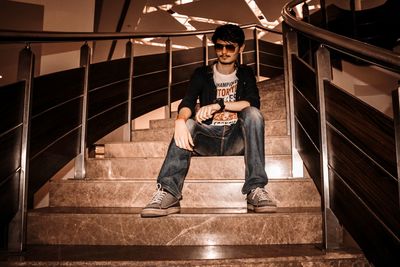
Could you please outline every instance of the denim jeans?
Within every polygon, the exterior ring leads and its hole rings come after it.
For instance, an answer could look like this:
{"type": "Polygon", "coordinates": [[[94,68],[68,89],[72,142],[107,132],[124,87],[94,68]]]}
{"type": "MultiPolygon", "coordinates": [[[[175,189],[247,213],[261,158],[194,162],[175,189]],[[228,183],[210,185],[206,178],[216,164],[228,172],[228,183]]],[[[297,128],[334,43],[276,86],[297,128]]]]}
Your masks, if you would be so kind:
{"type": "Polygon", "coordinates": [[[156,182],[161,184],[162,188],[176,197],[180,199],[185,178],[189,168],[191,155],[210,156],[223,156],[244,155],[245,165],[245,182],[242,189],[242,194],[247,194],[253,189],[259,187],[263,187],[267,184],[268,180],[265,170],[264,141],[264,119],[260,110],[254,107],[247,107],[238,113],[238,119],[237,123],[231,126],[216,126],[199,123],[192,119],[187,120],[186,124],[191,134],[194,144],[194,152],[183,149],[176,146],[174,139],[170,143],[167,154],[156,182]]]}

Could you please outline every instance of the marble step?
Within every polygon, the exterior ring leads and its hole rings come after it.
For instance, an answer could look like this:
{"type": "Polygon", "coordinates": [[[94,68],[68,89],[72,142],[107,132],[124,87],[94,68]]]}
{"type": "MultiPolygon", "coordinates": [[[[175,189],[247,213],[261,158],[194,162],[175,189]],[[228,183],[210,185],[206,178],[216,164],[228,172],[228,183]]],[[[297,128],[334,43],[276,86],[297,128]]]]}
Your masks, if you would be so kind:
{"type": "MultiPolygon", "coordinates": [[[[268,123],[268,121],[275,120],[286,120],[286,109],[284,105],[283,106],[271,108],[266,107],[261,109],[262,112],[265,120],[266,120],[266,123],[268,123]]],[[[177,115],[177,113],[175,110],[173,113],[172,111],[171,118],[174,119],[175,119],[177,115]]],[[[156,125],[158,120],[154,120],[156,125]]],[[[150,121],[150,125],[152,125],[152,121],[150,121]]],[[[164,119],[159,119],[162,120],[164,119]]],[[[166,126],[161,126],[164,127],[166,126]]]]}
{"type": "Polygon", "coordinates": [[[370,266],[361,251],[353,249],[337,249],[333,251],[324,251],[313,245],[264,245],[230,246],[98,246],[80,245],[72,246],[32,245],[27,247],[23,257],[17,257],[12,255],[0,257],[0,266],[34,266],[38,267],[63,266],[86,267],[91,266],[106,267],[169,267],[206,266],[211,267],[228,266],[233,267],[254,266],[263,267],[296,266],[315,266],[324,267],[341,266],[353,267],[370,266]]]}
{"type": "MultiPolygon", "coordinates": [[[[123,142],[107,143],[101,146],[104,147],[101,154],[103,154],[105,158],[116,157],[165,157],[170,141],[139,141],[137,142],[123,142]]],[[[290,154],[291,149],[290,144],[290,136],[272,136],[266,138],[265,143],[265,155],[283,155],[290,154]]],[[[98,150],[100,153],[100,146],[98,150]]]]}
{"type": "MultiPolygon", "coordinates": [[[[99,180],[62,180],[50,182],[49,202],[51,207],[137,207],[141,208],[145,206],[151,198],[156,189],[156,182],[155,178],[150,178],[145,180],[125,180],[121,181],[99,180]]],[[[243,185],[243,181],[215,180],[199,180],[187,179],[184,185],[181,206],[185,208],[246,208],[246,203],[245,196],[240,192],[243,185]]],[[[288,207],[320,207],[320,197],[311,179],[280,179],[278,180],[270,180],[267,187],[277,201],[279,208],[288,207]]]]}
{"type": "MultiPolygon", "coordinates": [[[[136,130],[132,131],[132,141],[170,141],[172,137],[174,132],[173,123],[173,119],[162,119],[157,123],[153,123],[152,126],[153,128],[140,130],[136,130]],[[153,125],[157,125],[155,129],[153,125]]],[[[265,125],[265,137],[272,136],[282,136],[287,135],[287,130],[286,120],[276,120],[270,121],[265,125]]]]}
{"type": "MultiPolygon", "coordinates": [[[[156,157],[150,157],[148,158],[106,158],[102,159],[90,158],[87,160],[86,177],[94,179],[99,178],[104,179],[148,178],[151,177],[157,177],[165,157],[154,158],[156,157]]],[[[245,166],[243,156],[218,156],[214,157],[192,157],[190,167],[187,175],[187,179],[227,179],[231,180],[244,179],[245,166]]],[[[272,156],[266,156],[266,169],[268,177],[272,179],[277,178],[284,178],[291,177],[291,155],[274,155],[272,156]]]]}
{"type": "Polygon", "coordinates": [[[273,101],[283,99],[285,99],[285,93],[283,89],[269,90],[268,88],[264,89],[265,88],[259,88],[259,90],[260,100],[273,101]]]}
{"type": "MultiPolygon", "coordinates": [[[[286,127],[286,120],[282,119],[283,120],[277,120],[265,121],[265,134],[268,135],[283,135],[287,134],[286,127]]],[[[175,118],[172,118],[168,119],[150,120],[150,127],[151,129],[160,128],[174,128],[174,126],[175,118]]]]}
{"type": "Polygon", "coordinates": [[[265,99],[261,99],[260,102],[260,109],[263,114],[267,112],[272,112],[281,110],[286,107],[285,100],[286,102],[285,98],[280,98],[272,101],[265,99]]]}
{"type": "Polygon", "coordinates": [[[166,245],[170,246],[217,245],[257,245],[280,244],[313,244],[322,242],[322,216],[319,208],[279,208],[277,213],[264,214],[227,212],[220,209],[183,209],[181,214],[174,214],[166,217],[156,218],[141,218],[139,214],[140,209],[128,208],[42,208],[28,212],[27,244],[82,245],[144,245],[161,246],[166,245]]]}

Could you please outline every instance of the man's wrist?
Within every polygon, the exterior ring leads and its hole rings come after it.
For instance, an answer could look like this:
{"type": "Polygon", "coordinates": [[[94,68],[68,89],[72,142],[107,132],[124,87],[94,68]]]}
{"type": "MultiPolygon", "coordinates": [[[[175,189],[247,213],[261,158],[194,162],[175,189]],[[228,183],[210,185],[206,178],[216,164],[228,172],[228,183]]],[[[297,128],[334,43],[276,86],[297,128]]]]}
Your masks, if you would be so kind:
{"type": "Polygon", "coordinates": [[[224,100],[223,98],[217,98],[214,102],[214,103],[219,105],[220,107],[219,111],[223,111],[225,109],[225,105],[224,100]]]}

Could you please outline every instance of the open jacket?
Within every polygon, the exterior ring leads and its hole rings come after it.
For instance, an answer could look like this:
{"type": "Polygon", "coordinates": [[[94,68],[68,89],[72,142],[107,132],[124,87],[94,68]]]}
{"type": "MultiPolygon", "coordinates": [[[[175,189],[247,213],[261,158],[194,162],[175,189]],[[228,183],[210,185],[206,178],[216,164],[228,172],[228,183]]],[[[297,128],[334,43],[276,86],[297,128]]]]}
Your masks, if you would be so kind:
{"type": "MultiPolygon", "coordinates": [[[[213,79],[213,65],[198,67],[194,72],[192,76],[185,96],[178,107],[178,111],[184,107],[191,109],[193,117],[195,114],[195,108],[198,98],[200,102],[200,107],[214,103],[216,96],[216,86],[213,79]]],[[[260,108],[260,99],[255,77],[252,69],[245,65],[238,66],[236,75],[238,78],[238,82],[236,94],[236,101],[247,100],[250,104],[250,106],[260,108]]]]}

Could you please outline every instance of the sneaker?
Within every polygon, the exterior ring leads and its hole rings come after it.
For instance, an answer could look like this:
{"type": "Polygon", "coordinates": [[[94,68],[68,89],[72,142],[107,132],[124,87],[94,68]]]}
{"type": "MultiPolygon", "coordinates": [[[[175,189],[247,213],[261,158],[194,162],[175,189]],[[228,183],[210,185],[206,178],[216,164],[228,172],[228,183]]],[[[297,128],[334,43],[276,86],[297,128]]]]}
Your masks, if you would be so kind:
{"type": "Polygon", "coordinates": [[[160,184],[157,184],[157,191],[154,193],[152,198],[148,205],[143,209],[141,213],[141,217],[154,217],[165,216],[171,214],[180,212],[180,203],[178,199],[168,192],[163,190],[160,184]]]}
{"type": "Polygon", "coordinates": [[[256,212],[264,213],[262,212],[276,212],[277,208],[277,204],[275,199],[270,195],[270,193],[263,188],[259,187],[260,188],[253,189],[247,196],[247,209],[256,212]]]}

